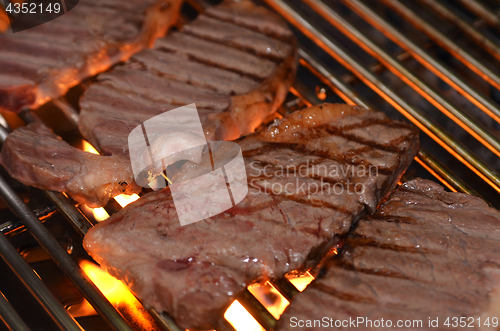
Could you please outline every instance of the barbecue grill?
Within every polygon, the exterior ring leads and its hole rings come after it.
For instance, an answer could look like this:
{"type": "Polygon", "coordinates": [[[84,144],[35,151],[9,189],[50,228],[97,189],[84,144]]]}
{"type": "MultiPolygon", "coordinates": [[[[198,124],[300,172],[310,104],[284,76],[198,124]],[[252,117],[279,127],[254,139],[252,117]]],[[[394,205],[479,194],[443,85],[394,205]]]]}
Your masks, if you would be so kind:
{"type": "MultiPolygon", "coordinates": [[[[324,102],[345,102],[383,111],[393,118],[405,119],[420,128],[422,148],[404,179],[418,176],[437,180],[449,189],[483,197],[496,208],[500,207],[500,177],[497,172],[500,166],[500,3],[493,0],[382,0],[377,2],[365,0],[306,0],[302,2],[286,0],[264,0],[261,4],[270,7],[290,23],[300,42],[300,65],[296,82],[280,111],[282,115],[309,105],[324,102]]],[[[5,205],[0,211],[0,254],[5,262],[0,269],[0,316],[5,325],[0,324],[0,330],[56,330],[138,330],[146,328],[165,330],[180,330],[167,314],[151,310],[147,312],[139,305],[135,308],[110,303],[111,299],[100,292],[77,262],[88,258],[81,246],[81,237],[97,222],[89,209],[75,204],[62,193],[41,191],[24,187],[1,172],[0,193],[5,205]],[[83,296],[94,308],[82,313],[83,296]]],[[[278,315],[269,308],[277,297],[291,301],[299,291],[287,277],[266,282],[267,290],[246,290],[237,301],[266,330],[273,329],[278,315]]],[[[32,121],[35,115],[60,114],[67,128],[78,120],[78,96],[93,82],[89,79],[70,91],[65,97],[50,102],[39,110],[22,112],[21,117],[26,122],[32,121]]],[[[204,0],[188,0],[184,7],[180,25],[212,4],[204,0]]],[[[123,207],[114,201],[104,208],[109,215],[123,207]]],[[[221,317],[219,330],[235,330],[229,322],[221,317]]],[[[343,240],[339,238],[329,255],[336,254],[343,240]]],[[[0,127],[0,140],[4,141],[8,133],[6,127],[0,127]]],[[[70,140],[78,136],[70,133],[62,136],[70,140]]],[[[314,276],[318,268],[307,271],[314,276]]],[[[71,132],[59,127],[59,132],[71,132]]]]}

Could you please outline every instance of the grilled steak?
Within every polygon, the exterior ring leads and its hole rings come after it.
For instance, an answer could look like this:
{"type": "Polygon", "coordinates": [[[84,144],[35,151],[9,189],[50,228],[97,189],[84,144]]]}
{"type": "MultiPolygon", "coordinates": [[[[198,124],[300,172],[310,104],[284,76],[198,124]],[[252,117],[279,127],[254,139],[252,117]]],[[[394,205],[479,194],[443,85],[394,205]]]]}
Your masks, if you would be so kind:
{"type": "Polygon", "coordinates": [[[144,121],[165,111],[192,103],[196,104],[208,140],[232,140],[255,130],[263,121],[274,113],[283,101],[294,78],[297,60],[297,52],[293,35],[281,19],[262,7],[258,7],[249,1],[227,2],[209,9],[179,32],[173,32],[156,42],[154,49],[144,51],[136,55],[125,65],[99,76],[100,82],[90,87],[81,100],[80,131],[99,151],[109,154],[127,154],[127,138],[131,130],[144,121]]]}
{"type": "Polygon", "coordinates": [[[71,192],[72,197],[77,200],[98,201],[103,196],[115,196],[123,193],[131,194],[140,190],[134,183],[130,162],[122,157],[116,156],[101,156],[82,151],[71,146],[42,124],[32,123],[25,127],[20,127],[9,135],[2,148],[2,163],[8,165],[12,165],[17,168],[6,168],[17,178],[22,178],[23,182],[29,185],[55,191],[71,192]]]}
{"type": "Polygon", "coordinates": [[[35,108],[51,99],[65,94],[67,90],[83,79],[108,69],[113,64],[128,59],[131,55],[152,44],[156,38],[162,36],[175,21],[180,8],[181,0],[136,0],[130,1],[108,0],[81,0],[75,8],[59,18],[31,29],[16,33],[8,33],[0,37],[0,110],[17,111],[27,107],[35,108]]]}
{"type": "MultiPolygon", "coordinates": [[[[270,12],[247,1],[236,2],[227,2],[209,9],[180,32],[175,32],[157,41],[155,47],[136,54],[127,63],[99,76],[99,82],[90,87],[81,99],[80,128],[83,135],[103,154],[121,158],[120,164],[129,163],[128,136],[132,129],[154,116],[189,103],[196,103],[206,140],[231,140],[253,131],[268,117],[274,114],[283,101],[294,78],[297,61],[297,52],[293,35],[282,20],[270,12]]],[[[37,144],[29,145],[26,139],[22,142],[25,151],[14,148],[20,135],[10,135],[2,150],[1,162],[13,177],[26,184],[42,188],[68,192],[78,201],[96,207],[105,205],[110,198],[123,192],[132,193],[140,190],[133,180],[130,164],[118,171],[125,176],[106,176],[116,171],[104,167],[110,162],[108,157],[74,158],[77,152],[59,154],[54,144],[45,144],[46,139],[30,139],[37,144]],[[81,186],[75,187],[70,178],[38,177],[37,172],[49,171],[59,162],[73,164],[81,169],[90,169],[97,172],[102,168],[103,174],[82,174],[77,177],[84,181],[81,186]],[[36,153],[25,157],[33,149],[44,149],[47,154],[53,155],[50,159],[42,158],[36,153]],[[85,181],[92,178],[101,178],[103,182],[85,181]],[[102,189],[107,186],[114,189],[102,189]]],[[[166,142],[161,147],[167,150],[172,147],[166,142]]]]}
{"type": "Polygon", "coordinates": [[[499,309],[498,303],[500,250],[500,212],[490,207],[482,199],[464,194],[447,192],[439,185],[427,180],[417,179],[406,183],[396,190],[374,215],[361,219],[355,231],[349,235],[342,253],[327,263],[324,276],[316,280],[302,293],[297,296],[281,318],[277,330],[319,330],[321,325],[313,320],[325,321],[324,328],[335,321],[363,319],[356,329],[381,329],[372,323],[376,320],[386,320],[384,329],[389,329],[388,320],[394,328],[398,320],[407,320],[406,329],[448,330],[453,329],[481,329],[495,317],[498,323],[499,309]],[[429,318],[433,321],[438,320],[437,324],[429,326],[429,318]],[[415,319],[423,324],[412,324],[415,319]]]}
{"type": "MultiPolygon", "coordinates": [[[[389,119],[382,113],[345,105],[324,104],[294,113],[275,123],[267,129],[237,140],[243,154],[249,190],[247,195],[240,203],[224,212],[204,220],[184,226],[180,225],[170,188],[148,194],[89,231],[84,240],[84,246],[91,256],[112,274],[126,281],[146,306],[168,312],[183,328],[212,329],[231,302],[249,283],[274,277],[305,267],[322,256],[332,243],[335,235],[346,233],[365,210],[373,211],[395,185],[413,158],[418,148],[418,132],[413,126],[389,119]]],[[[199,176],[202,168],[211,161],[206,157],[199,165],[187,162],[177,175],[180,181],[199,176]]],[[[202,208],[203,203],[196,203],[192,208],[202,208]]],[[[219,149],[212,152],[215,161],[219,149]]]]}

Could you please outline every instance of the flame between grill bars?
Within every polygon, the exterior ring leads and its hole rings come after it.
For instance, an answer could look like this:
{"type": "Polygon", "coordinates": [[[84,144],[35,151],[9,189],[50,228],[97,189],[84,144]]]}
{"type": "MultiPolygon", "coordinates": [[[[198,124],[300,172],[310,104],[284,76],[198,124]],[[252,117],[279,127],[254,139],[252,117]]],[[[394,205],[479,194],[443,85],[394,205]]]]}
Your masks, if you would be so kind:
{"type": "MultiPolygon", "coordinates": [[[[303,2],[275,0],[263,0],[266,4],[287,20],[295,28],[301,44],[299,77],[290,92],[296,96],[281,108],[283,113],[324,100],[345,102],[387,112],[393,117],[404,117],[423,131],[422,148],[415,159],[420,166],[451,190],[482,196],[494,204],[499,202],[500,178],[497,172],[500,153],[500,76],[496,68],[500,59],[500,18],[487,1],[471,0],[448,1],[422,0],[383,0],[377,3],[357,0],[307,0],[303,2]]],[[[166,330],[180,330],[168,315],[151,310],[146,314],[140,304],[120,282],[112,279],[96,266],[83,262],[82,269],[40,221],[40,215],[35,215],[14,192],[4,179],[0,178],[0,195],[48,254],[73,282],[87,300],[67,310],[54,296],[45,284],[7,239],[7,234],[20,226],[14,222],[0,223],[0,255],[62,330],[82,330],[81,326],[73,317],[97,312],[114,330],[131,330],[138,327],[155,328],[153,318],[159,328],[166,330]],[[131,325],[130,314],[136,319],[131,325]]],[[[313,279],[314,270],[301,277],[288,277],[249,287],[231,306],[221,320],[218,330],[270,330],[293,297],[313,279]]],[[[85,206],[76,207],[63,193],[44,192],[80,235],[114,211],[136,200],[140,196],[118,196],[113,210],[105,208],[91,210],[85,206]]],[[[7,298],[0,293],[0,316],[11,330],[28,330],[27,326],[11,306],[7,298]]],[[[70,120],[77,121],[78,113],[62,99],[52,101],[70,120]]],[[[210,4],[202,0],[188,0],[188,5],[200,13],[210,4]]],[[[9,132],[1,127],[0,140],[4,140],[9,132]]],[[[28,123],[32,116],[26,111],[22,118],[28,123]]],[[[92,146],[88,145],[84,148],[92,152],[92,146]]]]}

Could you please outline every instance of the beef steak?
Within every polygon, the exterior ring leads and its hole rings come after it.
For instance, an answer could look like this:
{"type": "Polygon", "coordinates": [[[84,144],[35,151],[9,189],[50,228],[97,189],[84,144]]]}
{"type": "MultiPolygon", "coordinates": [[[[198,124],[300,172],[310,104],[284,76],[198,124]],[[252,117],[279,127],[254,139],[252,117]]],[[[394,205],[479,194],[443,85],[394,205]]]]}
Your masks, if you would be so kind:
{"type": "MultiPolygon", "coordinates": [[[[26,136],[27,128],[23,133],[10,135],[2,150],[0,161],[13,177],[26,184],[42,188],[67,192],[76,200],[94,207],[104,206],[112,196],[125,192],[140,192],[140,187],[134,182],[130,164],[119,170],[105,168],[114,160],[122,165],[129,163],[128,136],[133,129],[145,121],[173,109],[192,103],[196,104],[203,128],[204,140],[231,140],[253,131],[267,118],[274,114],[283,101],[294,79],[297,62],[297,51],[293,35],[281,19],[267,10],[248,1],[236,2],[225,2],[208,10],[178,32],[174,32],[156,42],[154,49],[145,50],[132,57],[127,63],[98,76],[99,82],[91,86],[82,97],[79,127],[82,134],[102,153],[109,156],[85,158],[74,158],[79,152],[59,153],[55,144],[46,144],[47,139],[26,136]],[[53,172],[58,163],[70,163],[83,170],[90,169],[103,174],[83,173],[77,176],[83,185],[76,187],[68,176],[55,180],[54,176],[38,177],[37,172],[53,172]],[[40,158],[37,153],[29,154],[35,149],[42,149],[50,158],[40,158]],[[23,144],[24,151],[13,147],[23,144]],[[22,136],[24,140],[20,142],[12,141],[22,136]],[[112,173],[120,173],[120,176],[108,176],[112,173]],[[91,180],[98,177],[102,182],[91,180]],[[29,146],[28,141],[36,143],[29,146]]],[[[173,148],[168,140],[161,146],[166,152],[173,148]]],[[[164,128],[173,138],[175,134],[164,128]]]]}
{"type": "MultiPolygon", "coordinates": [[[[38,187],[54,191],[70,192],[72,197],[76,200],[93,201],[98,201],[104,196],[115,196],[121,194],[131,194],[140,190],[134,183],[130,162],[122,157],[118,156],[102,156],[89,153],[78,149],[71,146],[42,124],[38,123],[32,123],[27,126],[19,128],[9,135],[2,148],[1,159],[7,170],[17,178],[21,178],[23,182],[31,186],[38,187]]],[[[97,205],[90,202],[90,206],[97,205]]]]}
{"type": "Polygon", "coordinates": [[[132,57],[128,63],[98,77],[100,82],[88,88],[81,101],[80,131],[99,151],[109,154],[128,154],[127,139],[130,131],[138,125],[154,116],[187,104],[196,103],[207,140],[232,140],[254,131],[265,119],[274,114],[283,101],[295,76],[297,61],[296,39],[281,18],[249,1],[233,2],[228,1],[210,8],[178,32],[173,32],[156,42],[154,49],[146,50],[132,57]]]}
{"type": "Polygon", "coordinates": [[[110,0],[80,0],[76,7],[64,15],[54,20],[27,30],[15,33],[7,33],[1,36],[0,49],[0,110],[17,112],[23,108],[36,108],[51,99],[65,94],[68,89],[77,84],[83,79],[94,75],[107,69],[118,62],[127,60],[130,56],[146,47],[150,47],[156,38],[164,35],[170,26],[176,21],[182,0],[134,0],[130,1],[110,0]]]}
{"type": "MultiPolygon", "coordinates": [[[[322,256],[332,243],[335,235],[347,233],[351,226],[366,210],[373,211],[396,184],[418,150],[418,132],[413,126],[389,119],[382,113],[345,105],[324,104],[294,113],[275,123],[266,129],[237,140],[243,154],[247,176],[248,194],[239,204],[224,212],[204,220],[184,226],[180,225],[170,188],[148,194],[90,230],[84,238],[84,246],[90,255],[112,274],[126,282],[147,307],[153,307],[159,311],[167,311],[183,328],[214,329],[218,320],[234,298],[253,282],[283,275],[291,271],[306,267],[322,256]]],[[[178,181],[199,176],[199,172],[210,160],[206,157],[200,164],[187,163],[176,175],[178,181]]],[[[192,208],[201,208],[201,203],[192,208]]]]}
{"type": "Polygon", "coordinates": [[[437,184],[427,180],[417,179],[402,184],[374,214],[361,219],[356,228],[349,236],[342,253],[327,263],[322,277],[316,280],[294,299],[281,318],[275,330],[322,330],[320,323],[314,324],[314,320],[326,319],[328,324],[350,319],[365,318],[355,329],[377,330],[374,321],[384,319],[386,330],[388,320],[394,328],[398,320],[421,321],[422,324],[407,324],[405,329],[425,330],[482,329],[486,320],[491,324],[493,317],[499,318],[498,294],[500,277],[500,212],[489,206],[482,199],[461,193],[449,193],[437,184]],[[429,318],[433,321],[439,319],[436,327],[429,326],[429,318]],[[465,327],[461,321],[466,320],[465,327]]]}

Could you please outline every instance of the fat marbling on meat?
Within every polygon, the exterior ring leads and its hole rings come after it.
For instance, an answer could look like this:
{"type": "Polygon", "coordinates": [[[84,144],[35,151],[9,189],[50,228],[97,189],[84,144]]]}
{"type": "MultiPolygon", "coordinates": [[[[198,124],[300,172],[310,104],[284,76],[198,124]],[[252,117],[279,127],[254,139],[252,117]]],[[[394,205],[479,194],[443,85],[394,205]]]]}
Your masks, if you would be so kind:
{"type": "MultiPolygon", "coordinates": [[[[250,283],[284,275],[289,272],[306,267],[318,260],[331,246],[336,235],[347,233],[353,223],[366,211],[373,211],[395,186],[418,150],[418,130],[409,124],[389,119],[382,113],[345,105],[324,104],[293,113],[263,130],[235,141],[242,150],[247,175],[248,193],[240,203],[222,213],[192,224],[181,226],[170,188],[148,194],[90,230],[84,238],[84,247],[90,255],[113,275],[125,281],[147,307],[153,307],[159,311],[167,311],[182,328],[213,329],[228,306],[250,283]]],[[[200,164],[186,163],[174,178],[180,181],[196,178],[210,168],[210,160],[206,155],[200,164]]],[[[204,203],[197,203],[191,208],[203,208],[204,203]]],[[[215,161],[218,149],[211,152],[215,161]]]]}
{"type": "Polygon", "coordinates": [[[321,272],[322,276],[314,281],[301,293],[296,296],[279,321],[276,331],[293,330],[320,330],[331,329],[331,325],[340,329],[374,330],[395,328],[399,321],[410,323],[398,329],[411,330],[489,329],[485,323],[493,325],[495,317],[497,326],[500,312],[499,298],[500,270],[500,213],[480,198],[461,193],[451,193],[430,180],[416,179],[402,184],[374,214],[360,219],[355,230],[350,234],[340,254],[329,261],[321,272]],[[337,324],[351,320],[358,321],[360,317],[359,324],[337,324]]]}
{"type": "Polygon", "coordinates": [[[80,0],[76,6],[61,17],[30,29],[14,33],[8,31],[0,37],[0,110],[17,112],[25,108],[36,108],[51,99],[59,97],[82,80],[106,70],[116,63],[127,60],[130,56],[147,47],[151,46],[156,38],[163,36],[176,21],[182,0],[134,0],[130,1],[110,0],[80,0]]]}
{"type": "MultiPolygon", "coordinates": [[[[156,116],[185,105],[195,103],[203,128],[202,137],[192,135],[191,139],[222,140],[232,140],[253,131],[277,111],[294,79],[297,63],[297,50],[295,38],[281,18],[249,1],[225,2],[211,8],[181,29],[157,40],[154,48],[145,50],[135,55],[126,63],[98,76],[98,81],[85,92],[80,101],[81,109],[79,127],[82,134],[104,155],[100,157],[84,158],[74,158],[80,153],[58,153],[56,144],[45,144],[46,139],[29,139],[22,142],[24,150],[15,148],[23,133],[10,135],[2,149],[0,161],[13,177],[26,184],[45,189],[54,189],[68,193],[76,200],[94,207],[105,205],[110,198],[121,193],[137,193],[142,189],[134,182],[130,164],[119,170],[108,169],[110,155],[121,164],[129,162],[128,136],[133,129],[156,116]],[[36,172],[51,171],[60,163],[72,163],[83,171],[89,169],[99,172],[102,167],[102,174],[81,173],[78,177],[83,181],[79,187],[74,186],[74,180],[62,175],[55,184],[53,176],[39,178],[36,172]],[[23,157],[35,149],[44,149],[44,158],[38,157],[36,153],[28,158],[23,157]],[[86,180],[100,177],[102,183],[86,180]],[[117,172],[123,176],[107,176],[117,172]]],[[[164,143],[161,147],[167,152],[170,148],[168,139],[163,139],[164,143]]],[[[174,136],[178,132],[170,130],[166,135],[174,136]]]]}

